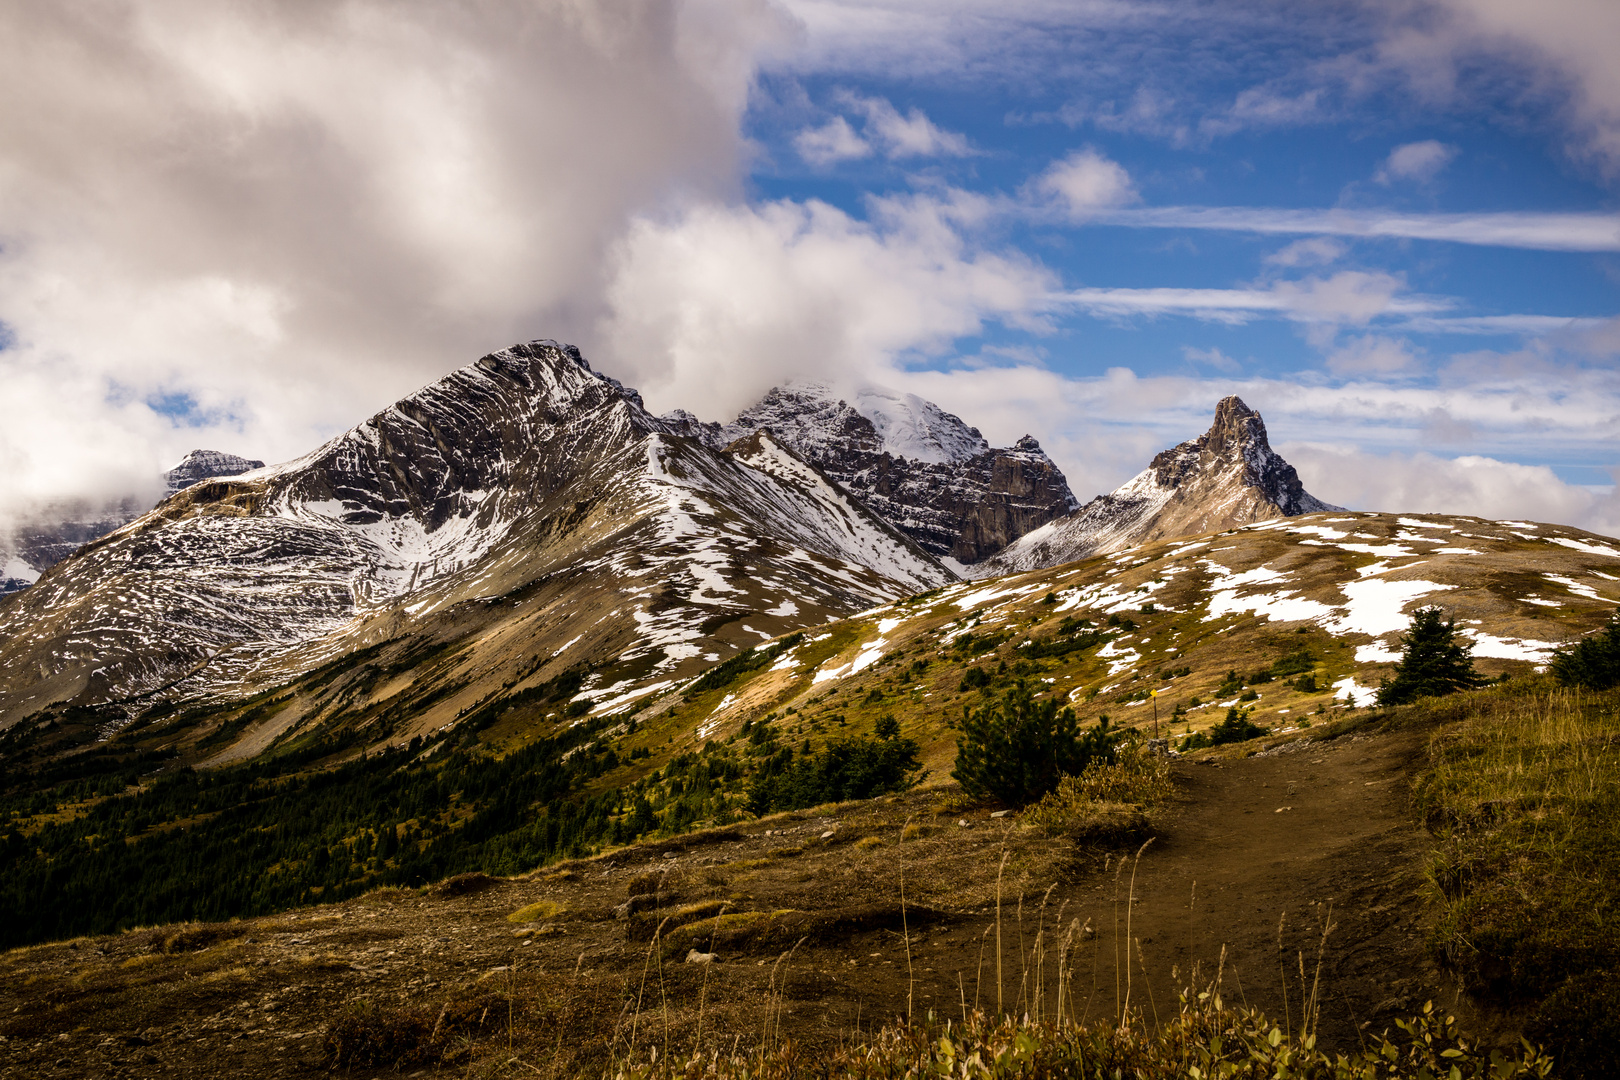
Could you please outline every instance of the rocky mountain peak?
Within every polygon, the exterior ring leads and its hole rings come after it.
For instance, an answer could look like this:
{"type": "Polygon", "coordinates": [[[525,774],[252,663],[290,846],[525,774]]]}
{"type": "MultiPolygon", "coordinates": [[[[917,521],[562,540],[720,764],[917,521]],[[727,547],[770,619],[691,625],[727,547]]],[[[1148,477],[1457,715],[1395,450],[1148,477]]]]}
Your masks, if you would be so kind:
{"type": "Polygon", "coordinates": [[[1205,434],[1159,453],[1145,470],[1115,491],[1098,497],[1075,512],[1029,533],[975,569],[975,573],[994,574],[1051,566],[1167,537],[1199,534],[1271,518],[1340,509],[1310,496],[1304,489],[1295,469],[1271,448],[1262,416],[1234,395],[1218,402],[1213,422],[1205,434]]]}
{"type": "Polygon", "coordinates": [[[1028,434],[1009,449],[992,448],[979,430],[930,401],[883,387],[863,386],[843,396],[826,383],[797,380],[772,389],[729,424],[704,423],[681,410],[659,418],[672,432],[695,438],[716,450],[760,430],[768,430],[779,443],[841,485],[932,556],[965,565],[981,561],[1010,542],[1079,505],[1061,472],[1028,434]]]}
{"type": "Polygon", "coordinates": [[[1240,475],[1234,478],[1238,486],[1256,489],[1285,516],[1335,508],[1306,494],[1295,469],[1271,448],[1262,415],[1234,395],[1222,399],[1216,406],[1214,421],[1204,435],[1157,454],[1148,469],[1156,486],[1173,489],[1189,482],[1205,481],[1219,473],[1241,469],[1240,475]]]}
{"type": "Polygon", "coordinates": [[[215,477],[236,476],[265,466],[263,461],[245,458],[221,451],[197,449],[189,452],[174,466],[164,474],[167,485],[167,493],[171,495],[202,480],[215,477]]]}

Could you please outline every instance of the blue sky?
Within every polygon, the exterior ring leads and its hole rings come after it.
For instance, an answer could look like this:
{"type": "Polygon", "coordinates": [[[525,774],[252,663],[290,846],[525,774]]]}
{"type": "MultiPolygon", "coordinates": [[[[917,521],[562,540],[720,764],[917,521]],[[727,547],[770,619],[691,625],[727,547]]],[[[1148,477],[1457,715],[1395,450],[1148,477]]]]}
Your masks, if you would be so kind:
{"type": "MultiPolygon", "coordinates": [[[[1060,459],[1098,465],[1099,480],[1117,477],[1127,460],[1098,453],[1096,429],[1122,428],[1130,452],[1141,453],[1140,432],[1193,434],[1193,412],[1230,388],[1266,411],[1275,438],[1295,446],[1323,484],[1394,464],[1405,508],[1418,508],[1427,481],[1450,510],[1442,462],[1470,461],[1474,478],[1498,462],[1525,484],[1536,470],[1600,498],[1612,489],[1617,465],[1613,319],[1620,310],[1620,227],[1615,216],[1615,162],[1578,55],[1560,55],[1532,37],[1493,37],[1469,20],[1490,20],[1490,5],[1312,5],[1189,5],[860,5],[826,2],[795,5],[806,29],[801,49],[763,74],[743,125],[757,149],[746,182],[754,203],[822,201],[882,230],[881,203],[980,201],[975,218],[955,223],[966,260],[981,252],[1030,261],[1050,275],[1051,290],[1032,327],[1027,306],[1002,319],[992,303],[978,331],[897,351],[898,366],[910,372],[1031,364],[1085,385],[1120,370],[1168,392],[1159,406],[1133,395],[1138,412],[1043,423],[1060,459]]],[[[1553,6],[1546,19],[1598,36],[1618,29],[1595,5],[1553,6]]],[[[1322,495],[1375,506],[1375,485],[1322,495]]],[[[1620,37],[1610,37],[1607,56],[1620,60],[1620,37]]]]}
{"type": "Polygon", "coordinates": [[[288,459],[449,369],[516,339],[575,340],[596,365],[643,389],[651,404],[725,419],[775,382],[794,377],[889,385],[939,401],[1002,443],[1035,433],[1085,498],[1125,481],[1159,449],[1203,430],[1219,396],[1236,392],[1263,412],[1276,442],[1320,498],[1361,508],[1543,518],[1620,534],[1620,192],[1620,6],[1601,0],[1372,0],[1311,5],[1140,0],[666,0],[406,9],[374,0],[329,5],[108,1],[98,15],[0,6],[0,164],[12,179],[0,196],[0,377],[15,405],[0,443],[0,521],[56,496],[122,494],[197,444],[267,459],[288,459]]]}

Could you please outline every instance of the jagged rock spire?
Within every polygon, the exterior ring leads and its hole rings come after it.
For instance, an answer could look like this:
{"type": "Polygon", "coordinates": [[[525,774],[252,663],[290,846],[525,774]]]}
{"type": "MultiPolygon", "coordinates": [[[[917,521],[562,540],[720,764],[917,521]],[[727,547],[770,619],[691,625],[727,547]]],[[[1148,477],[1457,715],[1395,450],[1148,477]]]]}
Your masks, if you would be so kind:
{"type": "Polygon", "coordinates": [[[1271,518],[1340,509],[1310,496],[1304,489],[1295,469],[1271,448],[1262,416],[1234,395],[1218,402],[1213,422],[1205,434],[1155,455],[1149,467],[1127,484],[1019,540],[983,564],[985,574],[1005,573],[1050,566],[1167,537],[1199,534],[1271,518]]]}

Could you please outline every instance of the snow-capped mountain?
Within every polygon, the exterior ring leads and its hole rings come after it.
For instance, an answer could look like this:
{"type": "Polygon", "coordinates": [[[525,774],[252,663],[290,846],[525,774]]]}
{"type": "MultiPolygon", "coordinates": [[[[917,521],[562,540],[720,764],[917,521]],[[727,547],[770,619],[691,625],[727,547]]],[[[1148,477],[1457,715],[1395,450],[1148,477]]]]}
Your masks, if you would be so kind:
{"type": "Polygon", "coordinates": [[[1218,402],[1214,422],[1204,435],[1157,454],[1148,468],[1112,493],[1100,496],[1074,512],[1030,532],[970,571],[971,576],[984,577],[1052,566],[1161,539],[1197,535],[1274,518],[1341,509],[1307,494],[1294,468],[1271,449],[1262,417],[1233,395],[1218,402]]]}
{"type": "MultiPolygon", "coordinates": [[[[131,496],[96,504],[80,501],[43,506],[27,520],[0,531],[0,597],[29,587],[47,569],[86,544],[134,520],[149,506],[144,500],[131,496]]],[[[163,475],[167,495],[207,477],[236,475],[263,466],[264,462],[254,461],[220,451],[193,450],[163,475]]]]}
{"type": "Polygon", "coordinates": [[[55,701],[123,702],[132,713],[158,700],[245,695],[366,647],[407,639],[424,647],[473,634],[438,671],[450,716],[487,681],[549,677],[579,664],[633,673],[641,686],[776,634],[952,581],[953,574],[768,435],[717,452],[646,412],[636,392],[592,371],[574,347],[538,341],[487,356],[403,400],[297,461],[184,486],[147,514],[79,551],[0,607],[0,725],[55,701]]]}
{"type": "Polygon", "coordinates": [[[773,389],[729,424],[703,423],[682,410],[665,419],[714,448],[759,429],[769,429],[778,440],[831,477],[933,555],[957,567],[977,563],[1028,532],[1078,506],[1062,473],[1027,434],[1009,449],[991,448],[978,429],[920,397],[871,386],[853,393],[853,404],[823,383],[799,381],[773,389]]]}
{"type": "Polygon", "coordinates": [[[265,467],[265,462],[214,450],[197,449],[189,452],[173,467],[164,474],[168,495],[206,479],[239,475],[265,467]]]}

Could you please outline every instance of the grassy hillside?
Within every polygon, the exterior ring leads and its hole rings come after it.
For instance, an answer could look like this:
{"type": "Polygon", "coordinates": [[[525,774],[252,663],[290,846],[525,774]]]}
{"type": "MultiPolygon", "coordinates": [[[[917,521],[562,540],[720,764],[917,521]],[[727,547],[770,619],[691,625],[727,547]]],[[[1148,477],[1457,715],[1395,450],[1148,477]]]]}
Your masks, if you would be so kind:
{"type": "Polygon", "coordinates": [[[1053,570],[951,587],[753,647],[681,684],[643,685],[604,658],[560,670],[556,658],[525,654],[517,666],[484,665],[477,634],[384,643],[335,660],[301,678],[241,701],[183,710],[155,708],[104,740],[110,714],[55,708],[0,736],[0,901],[18,915],[0,930],[10,944],[174,919],[217,919],[345,898],[382,885],[416,886],[464,870],[506,874],[648,838],[734,823],[766,812],[949,780],[962,717],[1020,684],[1077,712],[1085,725],[1101,720],[1183,742],[1223,723],[1234,707],[1271,738],[1306,732],[1346,715],[1391,668],[1391,639],[1368,631],[1402,624],[1400,597],[1436,596],[1475,634],[1485,675],[1527,674],[1543,648],[1601,626],[1616,580],[1600,544],[1458,518],[1422,522],[1377,515],[1318,515],[1191,540],[1162,543],[1053,570]]]}

